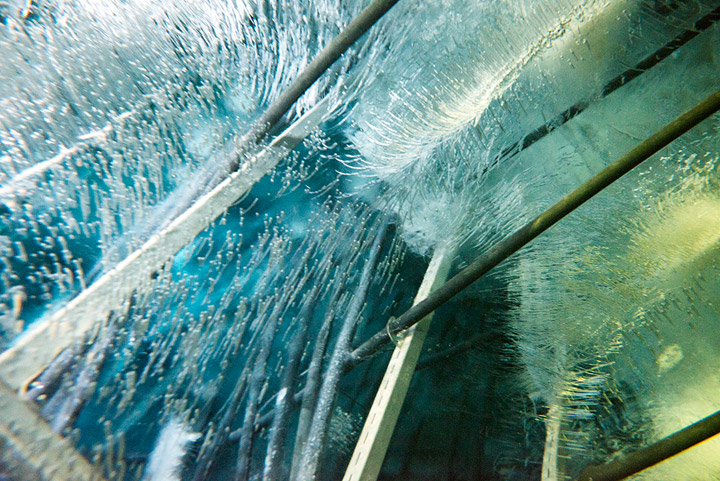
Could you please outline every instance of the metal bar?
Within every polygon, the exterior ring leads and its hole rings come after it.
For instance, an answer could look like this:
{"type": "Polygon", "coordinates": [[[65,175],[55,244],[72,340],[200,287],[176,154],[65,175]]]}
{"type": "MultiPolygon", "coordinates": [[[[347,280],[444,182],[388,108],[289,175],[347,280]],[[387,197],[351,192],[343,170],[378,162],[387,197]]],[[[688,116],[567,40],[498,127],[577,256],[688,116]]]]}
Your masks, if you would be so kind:
{"type": "MultiPolygon", "coordinates": [[[[399,340],[387,368],[344,476],[343,481],[375,481],[379,473],[414,372],[423,345],[432,320],[432,313],[416,325],[406,331],[399,340]]],[[[444,281],[448,273],[453,256],[446,248],[439,248],[434,254],[415,299],[416,303],[427,297],[430,292],[444,281]]]]}
{"type": "Polygon", "coordinates": [[[536,218],[494,246],[421,302],[412,307],[396,319],[390,321],[387,329],[382,329],[353,351],[349,363],[356,363],[367,357],[373,355],[390,342],[388,330],[394,334],[409,328],[453,297],[591,198],[673,141],[720,109],[720,91],[716,91],[691,109],[681,115],[569,194],[536,218]]]}
{"type": "Polygon", "coordinates": [[[564,410],[561,400],[560,403],[553,403],[548,411],[545,423],[545,440],[541,476],[541,481],[556,481],[563,478],[559,474],[561,472],[558,465],[560,459],[559,450],[561,435],[561,428],[563,420],[564,410]]]}
{"type": "Polygon", "coordinates": [[[573,105],[527,135],[521,140],[503,150],[499,157],[501,159],[506,159],[528,148],[533,144],[560,127],[584,111],[592,103],[604,98],[649,70],[716,23],[720,18],[720,7],[717,7],[698,20],[688,29],[679,34],[670,41],[632,67],[627,69],[612,79],[603,87],[599,99],[593,99],[593,102],[582,100],[573,105]]]}
{"type": "Polygon", "coordinates": [[[75,450],[71,441],[53,432],[31,403],[22,401],[13,390],[0,381],[0,410],[2,417],[0,424],[0,464],[3,468],[1,479],[9,475],[11,479],[71,481],[99,481],[105,478],[80,453],[75,450]]]}
{"type": "Polygon", "coordinates": [[[620,457],[604,465],[586,467],[576,481],[617,481],[655,465],[696,445],[720,433],[720,411],[711,415],[651,445],[629,454],[620,457]]]}
{"type": "Polygon", "coordinates": [[[487,345],[491,343],[507,342],[507,335],[504,333],[497,332],[489,334],[487,333],[482,333],[459,343],[451,346],[445,350],[430,352],[423,358],[418,361],[416,371],[420,371],[440,363],[447,362],[454,357],[484,344],[487,345]]]}
{"type": "MultiPolygon", "coordinates": [[[[244,140],[250,143],[257,144],[271,131],[289,109],[328,68],[346,52],[348,48],[374,25],[387,12],[400,0],[375,0],[355,18],[319,53],[294,81],[290,84],[253,125],[244,140]]],[[[243,155],[240,151],[237,156],[243,155]]],[[[244,146],[247,142],[241,142],[244,146]]]]}

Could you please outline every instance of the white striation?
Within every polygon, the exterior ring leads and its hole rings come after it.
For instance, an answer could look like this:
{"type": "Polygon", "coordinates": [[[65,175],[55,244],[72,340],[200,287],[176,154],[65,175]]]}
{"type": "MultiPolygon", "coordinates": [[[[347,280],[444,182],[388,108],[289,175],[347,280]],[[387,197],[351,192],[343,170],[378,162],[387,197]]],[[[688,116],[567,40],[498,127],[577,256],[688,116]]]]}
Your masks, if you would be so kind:
{"type": "Polygon", "coordinates": [[[161,431],[159,435],[146,467],[143,479],[145,481],[179,481],[181,477],[183,459],[187,452],[189,445],[200,437],[199,433],[191,432],[184,423],[172,417],[161,431]]]}

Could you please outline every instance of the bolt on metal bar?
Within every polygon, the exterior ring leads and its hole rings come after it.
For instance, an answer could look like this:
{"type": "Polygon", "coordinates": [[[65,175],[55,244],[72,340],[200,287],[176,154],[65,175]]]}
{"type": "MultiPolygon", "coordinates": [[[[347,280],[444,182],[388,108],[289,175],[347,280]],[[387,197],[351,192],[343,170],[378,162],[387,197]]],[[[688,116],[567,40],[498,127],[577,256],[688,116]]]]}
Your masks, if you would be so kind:
{"type": "Polygon", "coordinates": [[[629,454],[620,457],[606,464],[597,466],[593,465],[586,467],[576,481],[617,481],[655,465],[696,445],[720,433],[720,411],[711,415],[651,445],[629,454]]]}
{"type": "MultiPolygon", "coordinates": [[[[366,419],[361,433],[342,481],[376,481],[379,474],[398,419],[408,392],[411,381],[430,326],[432,316],[427,316],[423,321],[407,331],[398,342],[366,419]]],[[[454,253],[452,249],[442,247],[435,250],[415,299],[416,303],[426,297],[433,287],[444,282],[449,270],[454,253]]]]}
{"type": "Polygon", "coordinates": [[[398,333],[414,325],[502,262],[570,213],[673,141],[720,109],[720,90],[712,94],[692,108],[675,119],[563,198],[536,218],[479,256],[472,264],[461,271],[439,288],[431,293],[426,299],[410,308],[397,318],[389,321],[387,328],[383,328],[353,351],[349,363],[354,364],[374,354],[390,342],[390,335],[398,333]]]}

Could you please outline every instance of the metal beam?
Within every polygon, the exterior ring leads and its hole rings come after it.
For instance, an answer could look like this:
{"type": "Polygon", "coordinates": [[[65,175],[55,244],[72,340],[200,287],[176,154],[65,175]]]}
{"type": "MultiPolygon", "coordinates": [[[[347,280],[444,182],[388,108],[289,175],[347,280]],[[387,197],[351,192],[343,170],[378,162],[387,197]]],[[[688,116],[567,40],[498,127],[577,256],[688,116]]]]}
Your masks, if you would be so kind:
{"type": "MultiPolygon", "coordinates": [[[[432,313],[417,324],[401,334],[373,403],[343,479],[345,481],[375,481],[379,473],[408,389],[432,319],[432,313]]],[[[439,248],[435,253],[430,263],[415,299],[416,304],[426,298],[430,292],[446,279],[452,260],[452,253],[444,248],[439,248]]]]}
{"type": "Polygon", "coordinates": [[[353,351],[351,362],[355,363],[377,352],[391,341],[389,334],[396,334],[412,326],[456,295],[559,221],[607,187],[705,119],[720,110],[720,91],[716,91],[691,109],[678,117],[570,193],[539,216],[491,248],[421,302],[415,305],[389,324],[389,329],[382,329],[353,351]]]}
{"type": "Polygon", "coordinates": [[[51,481],[102,481],[103,477],[74,447],[70,441],[53,432],[31,403],[22,401],[12,389],[0,381],[0,410],[2,417],[0,424],[0,464],[4,474],[16,479],[51,481]]]}
{"type": "Polygon", "coordinates": [[[704,15],[692,24],[691,28],[686,29],[660,48],[644,58],[638,63],[622,72],[613,78],[602,88],[599,99],[579,101],[544,124],[523,137],[520,141],[504,149],[500,155],[501,159],[505,160],[528,148],[538,141],[559,128],[586,110],[587,107],[596,102],[603,99],[649,70],[671,55],[703,32],[717,23],[720,19],[720,7],[717,7],[704,15]]]}

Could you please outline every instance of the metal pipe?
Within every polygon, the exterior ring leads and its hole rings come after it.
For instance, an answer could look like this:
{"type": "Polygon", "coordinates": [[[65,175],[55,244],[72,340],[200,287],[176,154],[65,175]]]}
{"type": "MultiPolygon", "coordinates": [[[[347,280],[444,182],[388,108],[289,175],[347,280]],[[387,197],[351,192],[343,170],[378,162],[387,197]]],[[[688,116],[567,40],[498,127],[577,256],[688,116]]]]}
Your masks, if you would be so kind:
{"type": "MultiPolygon", "coordinates": [[[[599,98],[604,98],[613,92],[646,72],[713,25],[720,20],[720,7],[717,7],[695,22],[692,26],[675,37],[670,41],[635,65],[624,71],[609,81],[603,88],[599,98]]],[[[506,159],[526,149],[547,135],[560,127],[584,111],[592,103],[583,99],[533,131],[511,146],[503,150],[499,158],[506,159]]]]}
{"type": "Polygon", "coordinates": [[[657,464],[720,433],[720,411],[711,415],[651,445],[629,454],[620,457],[606,464],[598,466],[587,466],[576,481],[613,481],[620,480],[657,464]]]}
{"type": "Polygon", "coordinates": [[[479,256],[472,264],[461,271],[442,286],[430,294],[426,299],[407,310],[400,317],[390,320],[386,328],[382,329],[354,350],[349,360],[351,364],[373,355],[390,342],[389,334],[396,334],[414,325],[542,233],[621,177],[676,139],[720,109],[720,90],[709,96],[694,107],[681,115],[573,191],[532,221],[479,256]]]}
{"type": "MultiPolygon", "coordinates": [[[[270,132],[290,108],[330,66],[346,52],[350,46],[372,27],[380,18],[400,0],[375,0],[367,7],[344,28],[311,62],[300,74],[279,96],[253,125],[248,133],[240,144],[244,145],[257,144],[270,132]]],[[[239,165],[239,157],[242,153],[238,153],[234,166],[239,165]]]]}
{"type": "Polygon", "coordinates": [[[483,332],[467,340],[451,346],[445,350],[432,352],[429,353],[423,358],[418,361],[415,371],[419,371],[435,365],[439,363],[447,362],[453,357],[468,351],[483,344],[502,342],[507,342],[506,334],[501,332],[495,332],[490,334],[483,332]]]}

